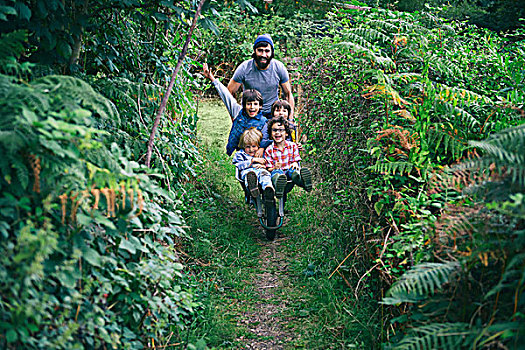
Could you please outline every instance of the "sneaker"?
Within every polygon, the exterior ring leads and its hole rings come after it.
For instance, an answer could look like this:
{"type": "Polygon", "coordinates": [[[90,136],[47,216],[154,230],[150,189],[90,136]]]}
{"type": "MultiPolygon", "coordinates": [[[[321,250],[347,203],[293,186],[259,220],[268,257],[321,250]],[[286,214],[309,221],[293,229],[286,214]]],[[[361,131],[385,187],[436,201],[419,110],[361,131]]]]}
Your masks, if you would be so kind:
{"type": "Polygon", "coordinates": [[[270,200],[274,198],[275,194],[274,188],[270,185],[263,190],[263,195],[265,200],[270,200]]]}
{"type": "Polygon", "coordinates": [[[256,176],[255,172],[251,171],[246,174],[246,177],[247,187],[250,193],[253,197],[258,197],[260,193],[259,192],[257,176],[256,176]]]}
{"type": "Polygon", "coordinates": [[[304,186],[304,189],[308,192],[310,192],[312,189],[312,175],[309,169],[307,168],[301,168],[300,171],[301,178],[303,182],[304,186]]]}
{"type": "Polygon", "coordinates": [[[287,179],[286,175],[282,174],[276,174],[272,179],[273,184],[274,182],[275,190],[275,197],[279,199],[283,197],[284,193],[287,183],[287,179]]]}

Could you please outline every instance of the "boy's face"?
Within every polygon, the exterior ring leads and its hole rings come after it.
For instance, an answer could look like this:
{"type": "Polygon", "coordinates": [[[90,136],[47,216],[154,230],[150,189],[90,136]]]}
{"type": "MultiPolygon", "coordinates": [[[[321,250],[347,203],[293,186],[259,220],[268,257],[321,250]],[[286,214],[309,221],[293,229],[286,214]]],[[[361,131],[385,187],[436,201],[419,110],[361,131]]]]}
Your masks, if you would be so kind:
{"type": "Polygon", "coordinates": [[[273,117],[279,117],[281,116],[285,118],[286,119],[288,119],[289,115],[289,111],[286,108],[282,107],[278,107],[274,110],[273,117]]]}
{"type": "Polygon", "coordinates": [[[259,146],[255,144],[251,144],[249,145],[245,145],[244,150],[249,156],[253,157],[258,149],[259,147],[259,146]]]}
{"type": "Polygon", "coordinates": [[[284,142],[287,136],[287,134],[284,126],[280,123],[274,123],[272,126],[271,133],[271,137],[272,139],[276,144],[280,144],[284,142]]]}
{"type": "Polygon", "coordinates": [[[254,117],[258,114],[261,107],[259,101],[255,100],[257,101],[247,101],[245,106],[245,110],[246,114],[250,117],[254,117]]]}

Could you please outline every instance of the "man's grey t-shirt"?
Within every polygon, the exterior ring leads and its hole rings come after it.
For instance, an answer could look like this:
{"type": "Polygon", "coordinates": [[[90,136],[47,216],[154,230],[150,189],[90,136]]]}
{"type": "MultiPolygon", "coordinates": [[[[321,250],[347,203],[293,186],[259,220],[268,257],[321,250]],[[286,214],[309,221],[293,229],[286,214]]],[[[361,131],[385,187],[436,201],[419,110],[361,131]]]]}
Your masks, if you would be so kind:
{"type": "Polygon", "coordinates": [[[275,59],[271,60],[267,70],[258,70],[253,58],[245,61],[238,66],[233,76],[235,82],[243,84],[244,89],[256,89],[262,94],[263,100],[263,113],[270,113],[272,104],[278,99],[279,86],[289,81],[289,75],[283,63],[275,59]]]}

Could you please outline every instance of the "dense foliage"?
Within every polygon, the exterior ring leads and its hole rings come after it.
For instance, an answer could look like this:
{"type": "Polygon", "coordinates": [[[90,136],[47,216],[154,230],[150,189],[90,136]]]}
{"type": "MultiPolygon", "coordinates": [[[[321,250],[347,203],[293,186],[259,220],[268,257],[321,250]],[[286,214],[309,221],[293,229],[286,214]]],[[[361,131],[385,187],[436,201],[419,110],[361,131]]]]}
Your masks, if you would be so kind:
{"type": "Polygon", "coordinates": [[[185,67],[160,126],[161,131],[155,143],[153,169],[142,165],[153,117],[175,58],[186,29],[180,20],[192,13],[189,1],[162,6],[140,1],[70,1],[22,2],[8,1],[1,9],[0,66],[1,115],[0,130],[0,235],[0,335],[0,348],[139,348],[168,344],[191,319],[200,304],[176,249],[180,237],[185,235],[177,192],[180,181],[192,173],[199,156],[193,144],[196,119],[191,88],[193,80],[185,67]],[[52,75],[53,72],[76,72],[76,76],[52,75]],[[162,38],[148,43],[146,39],[156,35],[162,38]]]}
{"type": "Polygon", "coordinates": [[[382,303],[404,307],[390,310],[397,316],[385,329],[394,349],[456,348],[500,344],[512,347],[521,342],[524,323],[521,313],[523,281],[510,278],[522,273],[521,257],[523,253],[523,160],[520,154],[524,140],[523,127],[505,129],[522,123],[525,52],[522,42],[502,39],[490,32],[443,20],[427,13],[413,14],[383,10],[338,10],[332,14],[333,25],[338,28],[329,39],[317,39],[302,47],[302,87],[307,104],[303,120],[312,141],[311,153],[327,185],[336,193],[335,202],[348,217],[350,235],[345,239],[358,242],[362,256],[368,256],[370,269],[363,277],[375,270],[387,284],[397,281],[382,303]],[[402,329],[414,329],[411,336],[404,339],[402,329]],[[461,159],[472,159],[455,165],[461,159]]]}

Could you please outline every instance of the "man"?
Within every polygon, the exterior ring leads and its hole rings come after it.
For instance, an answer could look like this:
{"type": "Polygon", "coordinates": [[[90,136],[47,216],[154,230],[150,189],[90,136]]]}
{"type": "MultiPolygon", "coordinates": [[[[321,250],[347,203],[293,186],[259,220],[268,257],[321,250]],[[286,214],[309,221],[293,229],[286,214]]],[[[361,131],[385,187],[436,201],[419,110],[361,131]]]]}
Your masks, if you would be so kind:
{"type": "Polygon", "coordinates": [[[264,34],[257,37],[254,43],[253,50],[252,59],[245,61],[238,66],[234,74],[227,87],[231,94],[233,95],[237,92],[241,85],[244,85],[244,89],[254,89],[260,92],[263,97],[263,106],[262,111],[265,116],[271,119],[271,105],[278,99],[279,89],[279,85],[282,89],[285,100],[287,100],[291,107],[290,119],[293,119],[294,105],[294,101],[288,72],[283,63],[274,59],[274,46],[270,34],[264,34]]]}

